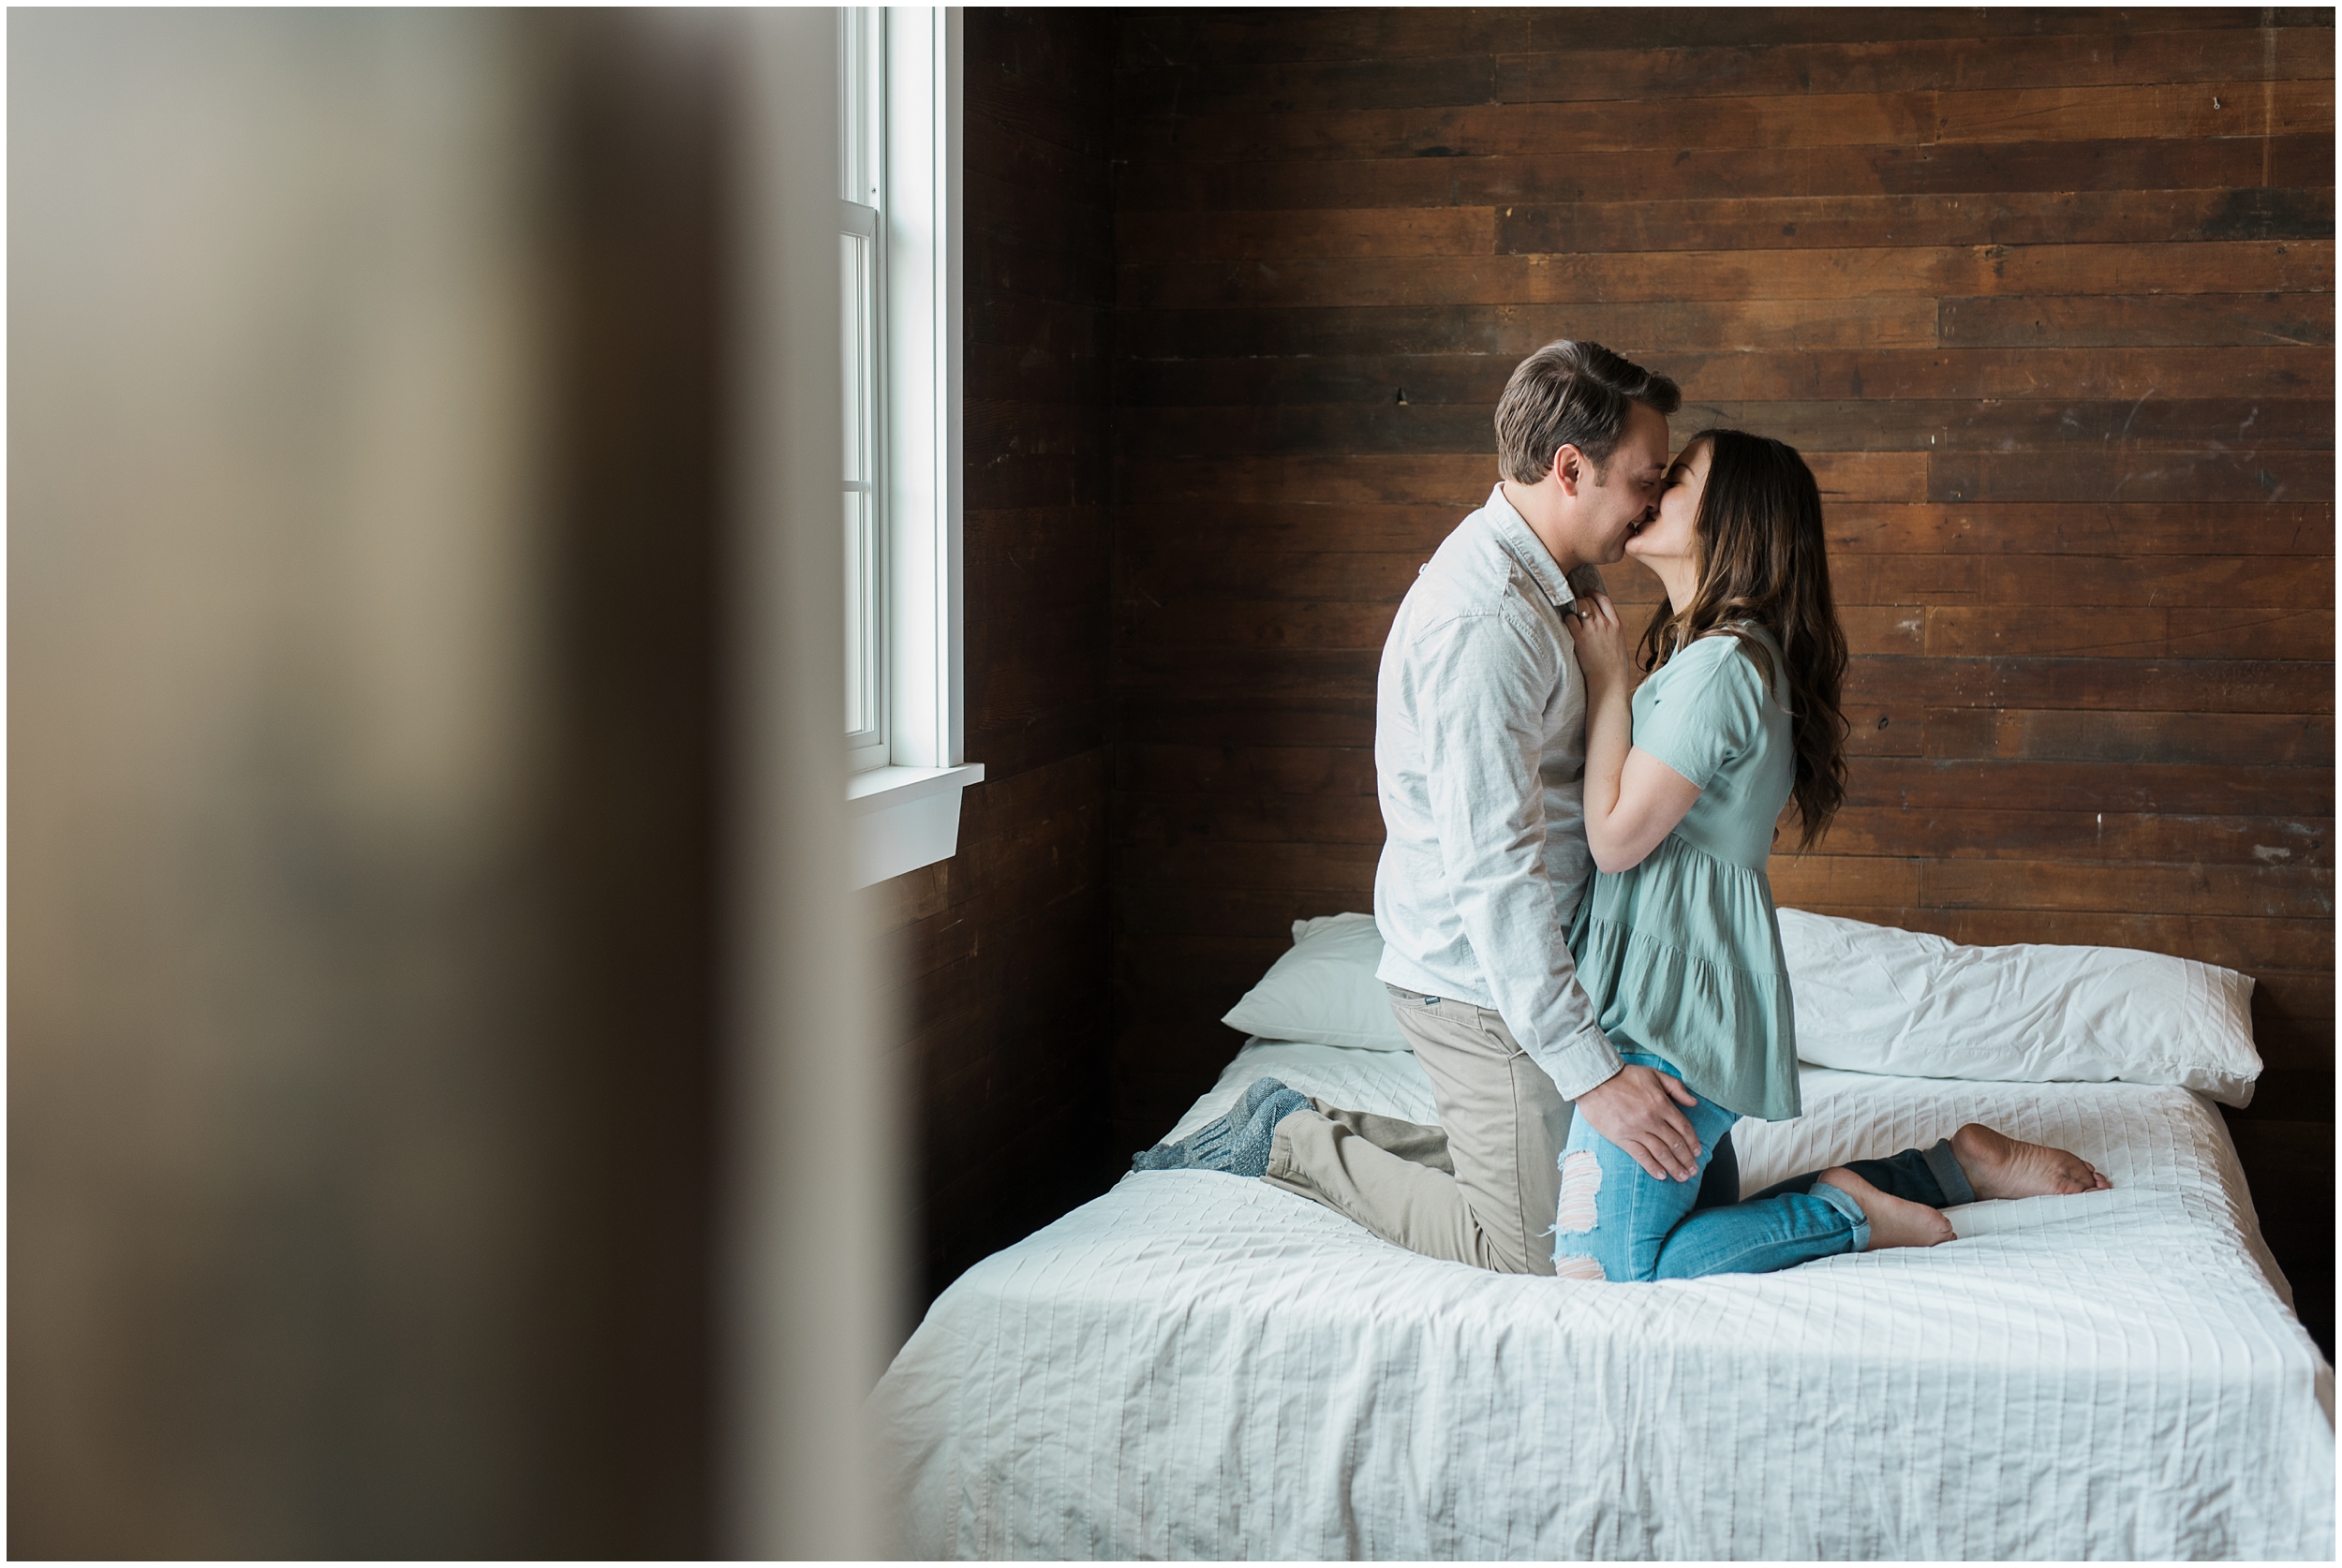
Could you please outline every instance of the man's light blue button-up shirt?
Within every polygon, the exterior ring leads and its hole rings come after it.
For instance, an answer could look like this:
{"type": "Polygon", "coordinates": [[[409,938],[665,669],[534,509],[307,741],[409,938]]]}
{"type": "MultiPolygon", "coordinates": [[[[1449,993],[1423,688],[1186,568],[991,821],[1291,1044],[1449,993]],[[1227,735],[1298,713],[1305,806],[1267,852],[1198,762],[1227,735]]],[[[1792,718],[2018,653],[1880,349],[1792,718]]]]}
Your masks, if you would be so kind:
{"type": "Polygon", "coordinates": [[[1375,914],[1386,947],[1378,976],[1392,985],[1491,1008],[1569,1100],[1612,1077],[1622,1065],[1581,987],[1564,938],[1593,870],[1582,823],[1586,697],[1563,611],[1575,597],[1560,568],[1499,487],[1444,540],[1402,601],[1383,652],[1378,683],[1375,759],[1386,838],[1375,879],[1375,914]]]}

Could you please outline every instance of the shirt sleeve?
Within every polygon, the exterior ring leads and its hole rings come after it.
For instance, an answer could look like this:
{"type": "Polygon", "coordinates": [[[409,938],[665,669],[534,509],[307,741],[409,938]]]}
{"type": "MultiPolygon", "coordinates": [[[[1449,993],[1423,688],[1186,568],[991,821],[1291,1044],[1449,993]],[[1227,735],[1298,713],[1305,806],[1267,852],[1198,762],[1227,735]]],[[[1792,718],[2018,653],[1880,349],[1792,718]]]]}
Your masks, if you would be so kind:
{"type": "Polygon", "coordinates": [[[1736,638],[1725,633],[1696,641],[1653,678],[1649,702],[1635,722],[1632,745],[1663,762],[1693,785],[1704,790],[1725,766],[1746,752],[1760,735],[1766,696],[1760,675],[1736,638]]]}
{"type": "Polygon", "coordinates": [[[1501,614],[1463,615],[1426,633],[1414,650],[1419,681],[1418,723],[1424,731],[1429,804],[1449,899],[1476,957],[1497,1011],[1519,1045],[1553,1080],[1564,1099],[1574,1099],[1617,1073],[1622,1064],[1579,980],[1545,863],[1545,800],[1539,768],[1545,747],[1545,715],[1555,679],[1575,678],[1570,665],[1542,652],[1530,631],[1501,614]]]}

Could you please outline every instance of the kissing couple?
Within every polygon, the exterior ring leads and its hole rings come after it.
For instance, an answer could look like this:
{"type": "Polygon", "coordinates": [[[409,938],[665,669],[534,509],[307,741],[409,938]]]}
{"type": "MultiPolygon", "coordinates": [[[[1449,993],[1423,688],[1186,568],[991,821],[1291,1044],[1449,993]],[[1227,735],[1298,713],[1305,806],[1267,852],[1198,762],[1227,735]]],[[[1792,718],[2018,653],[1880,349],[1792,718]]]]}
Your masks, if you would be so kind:
{"type": "Polygon", "coordinates": [[[1818,839],[1845,796],[1845,638],[1833,607],[1819,490],[1802,456],[1782,441],[1736,430],[1704,429],[1672,451],[1668,420],[1682,404],[1678,385],[1593,342],[1556,340],[1516,367],[1495,412],[1499,482],[1443,541],[1402,600],[1380,659],[1374,760],[1386,836],[1374,883],[1384,981],[1401,1030],[1431,1082],[1438,1127],[1340,1108],[1263,1078],[1225,1117],[1134,1158],[1134,1170],[1208,1169],[1255,1178],[1322,1203],[1409,1250],[1501,1272],[1611,1282],[1776,1271],[1836,1254],[1953,1240],[1942,1209],[1980,1200],[2106,1190],[2109,1181],[2083,1159],[1970,1123],[1933,1146],[1829,1166],[1743,1197],[1729,1132],[1741,1117],[1781,1121],[1801,1114],[1792,994],[1766,866],[1786,806],[1803,848],[1818,839]],[[1634,650],[1597,570],[1632,555],[1660,580],[1668,599],[1634,650]]]}

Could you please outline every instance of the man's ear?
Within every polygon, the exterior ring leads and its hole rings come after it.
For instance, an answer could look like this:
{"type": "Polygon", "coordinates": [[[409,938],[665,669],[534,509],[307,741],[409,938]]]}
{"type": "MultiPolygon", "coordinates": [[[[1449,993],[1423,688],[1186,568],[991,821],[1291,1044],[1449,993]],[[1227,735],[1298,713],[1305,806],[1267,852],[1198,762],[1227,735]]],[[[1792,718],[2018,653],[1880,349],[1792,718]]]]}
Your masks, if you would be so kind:
{"type": "Polygon", "coordinates": [[[1578,495],[1587,466],[1582,452],[1573,445],[1565,444],[1557,449],[1552,465],[1552,472],[1563,492],[1574,499],[1578,495]]]}

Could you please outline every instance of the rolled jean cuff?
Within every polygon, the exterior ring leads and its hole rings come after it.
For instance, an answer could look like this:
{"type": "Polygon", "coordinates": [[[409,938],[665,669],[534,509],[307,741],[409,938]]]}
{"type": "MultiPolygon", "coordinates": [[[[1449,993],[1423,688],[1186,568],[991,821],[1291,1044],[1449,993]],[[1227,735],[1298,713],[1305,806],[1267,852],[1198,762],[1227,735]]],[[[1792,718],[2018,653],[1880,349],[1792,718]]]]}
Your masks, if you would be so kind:
{"type": "Polygon", "coordinates": [[[1816,1181],[1810,1191],[1810,1195],[1820,1199],[1839,1210],[1853,1224],[1853,1238],[1850,1250],[1858,1253],[1869,1250],[1871,1236],[1870,1224],[1860,1205],[1850,1194],[1826,1181],[1816,1181]]]}
{"type": "Polygon", "coordinates": [[[1945,1207],[1967,1205],[1978,1201],[1975,1191],[1955,1156],[1950,1140],[1947,1138],[1921,1152],[1930,1171],[1943,1191],[1945,1207]]]}

